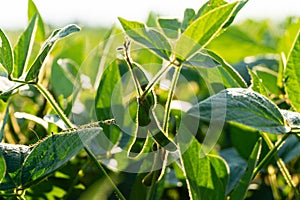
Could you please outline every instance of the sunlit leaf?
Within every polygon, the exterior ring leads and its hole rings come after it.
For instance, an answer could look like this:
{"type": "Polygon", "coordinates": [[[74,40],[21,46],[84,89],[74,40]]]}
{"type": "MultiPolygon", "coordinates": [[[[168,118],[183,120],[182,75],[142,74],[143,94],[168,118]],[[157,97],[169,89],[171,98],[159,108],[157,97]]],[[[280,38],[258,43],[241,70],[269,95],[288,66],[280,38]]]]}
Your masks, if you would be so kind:
{"type": "Polygon", "coordinates": [[[80,28],[76,25],[73,24],[69,25],[64,27],[64,28],[57,30],[54,31],[42,47],[39,54],[30,68],[26,77],[25,80],[28,81],[36,80],[38,78],[39,72],[44,63],[45,59],[50,52],[56,41],[69,35],[75,32],[81,31],[80,30],[80,28]]]}
{"type": "Polygon", "coordinates": [[[29,21],[36,13],[38,17],[36,36],[37,41],[41,42],[42,41],[45,39],[45,28],[43,20],[35,4],[32,0],[28,0],[28,17],[29,21]]]}
{"type": "Polygon", "coordinates": [[[290,131],[290,127],[287,126],[283,117],[276,105],[268,99],[260,94],[248,89],[236,88],[231,88],[222,91],[213,96],[212,96],[205,100],[200,102],[188,111],[188,114],[203,120],[207,121],[216,120],[240,123],[241,124],[266,132],[278,134],[286,133],[290,131]],[[219,114],[216,119],[211,119],[212,113],[219,110],[224,110],[224,113],[219,114]],[[200,117],[199,114],[199,110],[200,112],[200,117]]]}
{"type": "Polygon", "coordinates": [[[5,160],[1,152],[0,154],[0,184],[1,184],[3,179],[4,179],[6,172],[6,165],[5,160]]]}
{"type": "Polygon", "coordinates": [[[201,146],[196,139],[193,139],[190,144],[188,149],[184,152],[182,152],[182,161],[183,165],[189,192],[190,198],[196,200],[225,200],[225,192],[226,186],[228,179],[228,168],[224,160],[218,156],[212,155],[207,155],[203,157],[200,157],[200,152],[201,146]]]}
{"type": "Polygon", "coordinates": [[[12,74],[14,78],[19,78],[27,67],[28,60],[30,56],[35,36],[36,29],[37,23],[37,15],[34,15],[25,30],[20,36],[15,47],[14,48],[14,63],[13,72],[12,74]]]}
{"type": "Polygon", "coordinates": [[[178,20],[179,19],[172,19],[158,18],[158,22],[163,31],[168,38],[175,39],[178,37],[179,29],[181,24],[180,23],[178,20]]]}
{"type": "Polygon", "coordinates": [[[250,74],[251,78],[251,88],[252,90],[261,94],[267,97],[268,97],[268,93],[260,78],[250,69],[248,69],[248,73],[250,74]]]}
{"type": "Polygon", "coordinates": [[[179,38],[175,48],[176,58],[180,61],[184,61],[200,49],[204,48],[213,38],[217,36],[222,27],[228,20],[232,15],[236,7],[237,3],[236,1],[235,3],[224,5],[212,10],[200,17],[191,24],[188,27],[179,38]]]}
{"type": "Polygon", "coordinates": [[[289,55],[286,67],[284,74],[285,82],[285,89],[287,93],[292,105],[296,111],[300,112],[300,89],[299,91],[300,85],[300,72],[299,68],[300,58],[300,32],[298,32],[298,34],[292,47],[289,55]]]}
{"type": "Polygon", "coordinates": [[[94,127],[96,128],[86,128],[75,130],[71,130],[69,133],[55,134],[35,145],[29,156],[26,159],[22,167],[22,185],[27,188],[33,182],[45,177],[60,167],[68,161],[74,156],[92,139],[98,134],[101,133],[101,128],[94,127]]]}
{"type": "Polygon", "coordinates": [[[154,52],[161,57],[167,60],[169,60],[169,58],[171,54],[171,47],[168,41],[162,34],[155,30],[151,28],[146,27],[143,23],[132,21],[126,20],[120,17],[119,16],[119,20],[124,30],[126,31],[127,35],[137,42],[142,44],[153,51],[154,52]]]}
{"type": "Polygon", "coordinates": [[[13,69],[13,55],[11,45],[9,40],[5,33],[4,33],[2,29],[0,29],[0,63],[7,71],[9,76],[12,73],[13,69]]]}

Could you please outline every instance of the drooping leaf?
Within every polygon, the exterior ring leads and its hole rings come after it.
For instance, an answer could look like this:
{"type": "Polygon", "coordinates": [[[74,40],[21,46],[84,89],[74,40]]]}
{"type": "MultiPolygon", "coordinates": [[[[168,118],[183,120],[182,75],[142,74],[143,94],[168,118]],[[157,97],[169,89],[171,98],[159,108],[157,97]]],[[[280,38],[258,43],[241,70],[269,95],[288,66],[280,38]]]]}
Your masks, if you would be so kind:
{"type": "Polygon", "coordinates": [[[226,186],[228,179],[228,168],[226,164],[223,159],[217,156],[209,154],[203,157],[200,157],[200,152],[201,146],[196,139],[193,139],[190,144],[188,149],[184,152],[182,152],[182,160],[184,172],[188,186],[189,194],[191,199],[198,200],[225,200],[225,192],[226,186]]]}
{"type": "Polygon", "coordinates": [[[168,38],[175,39],[178,37],[179,29],[181,24],[180,23],[178,20],[179,19],[172,19],[158,18],[158,22],[163,31],[168,38]]]}
{"type": "Polygon", "coordinates": [[[6,77],[0,76],[0,99],[4,100],[2,101],[7,101],[12,94],[14,94],[14,91],[15,93],[17,89],[24,85],[23,83],[19,83],[11,81],[6,77]]]}
{"type": "Polygon", "coordinates": [[[80,28],[76,25],[73,24],[69,25],[64,27],[64,28],[57,30],[53,31],[53,32],[42,47],[39,54],[30,68],[27,75],[25,79],[25,81],[30,81],[35,80],[38,78],[39,72],[44,63],[45,59],[50,52],[56,41],[69,35],[75,32],[81,31],[80,30],[80,28]]]}
{"type": "Polygon", "coordinates": [[[16,145],[12,144],[0,143],[0,152],[5,160],[6,166],[6,173],[5,177],[0,185],[0,190],[8,190],[16,188],[21,184],[21,171],[22,165],[26,157],[30,154],[31,150],[29,146],[23,145],[16,145]]]}
{"type": "Polygon", "coordinates": [[[27,67],[28,60],[30,56],[35,36],[36,29],[37,23],[37,15],[34,15],[25,30],[20,36],[15,47],[14,48],[14,63],[13,72],[12,74],[14,78],[19,78],[27,67]]]}
{"type": "Polygon", "coordinates": [[[247,86],[246,82],[244,80],[236,70],[222,58],[212,51],[206,49],[206,52],[214,59],[219,62],[222,66],[222,70],[224,70],[236,83],[239,87],[246,88],[247,86]]]}
{"type": "Polygon", "coordinates": [[[278,156],[286,163],[288,163],[299,156],[300,148],[300,142],[298,138],[294,135],[291,136],[285,140],[285,142],[282,146],[278,151],[278,156]]]}
{"type": "Polygon", "coordinates": [[[4,33],[2,29],[0,29],[0,63],[7,71],[9,76],[12,73],[13,69],[13,55],[11,45],[9,40],[5,33],[4,33]]]}
{"type": "Polygon", "coordinates": [[[176,58],[180,61],[184,61],[200,49],[204,48],[213,38],[217,36],[222,27],[228,20],[232,15],[237,5],[237,1],[235,3],[224,5],[210,11],[193,22],[183,33],[179,38],[177,43],[175,47],[176,58]]]}
{"type": "Polygon", "coordinates": [[[260,94],[253,91],[249,89],[235,88],[231,88],[222,91],[213,96],[212,96],[205,100],[200,102],[188,111],[188,114],[194,117],[207,121],[215,120],[219,121],[223,121],[234,122],[248,126],[258,130],[271,133],[278,134],[286,133],[290,131],[290,127],[287,126],[283,117],[276,105],[268,99],[260,94]],[[217,113],[221,111],[224,111],[224,113],[217,113]],[[214,116],[214,112],[219,114],[214,116]],[[211,118],[213,115],[215,118],[211,118]],[[199,110],[200,112],[200,117],[199,114],[199,110]]]}
{"type": "Polygon", "coordinates": [[[288,59],[286,67],[284,74],[285,82],[285,87],[286,93],[287,93],[292,105],[296,111],[300,112],[300,89],[299,91],[300,85],[300,73],[299,69],[300,57],[300,32],[298,32],[298,34],[294,43],[291,49],[288,59]]]}
{"type": "Polygon", "coordinates": [[[129,21],[119,17],[119,20],[123,28],[126,32],[127,35],[135,41],[146,46],[146,47],[150,49],[158,55],[163,58],[167,60],[169,60],[170,54],[171,56],[171,47],[168,41],[162,34],[155,30],[151,28],[146,27],[143,23],[133,21],[129,21]]]}
{"type": "Polygon", "coordinates": [[[6,172],[6,165],[5,160],[1,152],[0,154],[0,184],[1,184],[3,179],[4,179],[6,172]]]}
{"type": "Polygon", "coordinates": [[[55,134],[49,137],[36,145],[33,149],[28,157],[26,158],[22,167],[22,186],[27,187],[35,181],[39,180],[45,177],[60,167],[64,164],[74,156],[97,135],[101,132],[101,128],[97,127],[93,127],[91,128],[83,128],[72,130],[69,133],[55,134]]]}
{"type": "Polygon", "coordinates": [[[260,78],[250,69],[248,69],[248,73],[250,74],[251,78],[251,88],[252,90],[261,94],[267,97],[268,97],[268,93],[260,78]]]}
{"type": "Polygon", "coordinates": [[[232,200],[237,200],[244,199],[246,195],[250,183],[253,178],[253,173],[258,161],[260,155],[262,143],[262,141],[260,138],[255,145],[251,154],[248,161],[247,169],[243,176],[239,182],[237,186],[233,191],[230,198],[232,200]]]}
{"type": "Polygon", "coordinates": [[[28,0],[28,20],[29,20],[36,14],[37,14],[38,18],[36,34],[36,40],[40,42],[44,40],[45,38],[45,28],[43,20],[35,4],[32,0],[28,0]]]}

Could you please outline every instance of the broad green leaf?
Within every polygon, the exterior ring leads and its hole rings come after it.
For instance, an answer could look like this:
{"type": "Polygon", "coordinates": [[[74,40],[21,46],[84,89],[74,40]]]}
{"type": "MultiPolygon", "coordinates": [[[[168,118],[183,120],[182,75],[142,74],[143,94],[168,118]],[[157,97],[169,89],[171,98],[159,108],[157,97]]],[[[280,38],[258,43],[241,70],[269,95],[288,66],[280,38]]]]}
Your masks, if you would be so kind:
{"type": "Polygon", "coordinates": [[[204,157],[200,157],[200,152],[201,146],[196,139],[193,139],[190,144],[188,149],[184,152],[182,152],[182,161],[184,173],[186,177],[190,198],[196,200],[225,200],[225,192],[226,186],[228,179],[228,175],[229,171],[227,166],[223,159],[217,156],[208,154],[204,157]]]}
{"type": "Polygon", "coordinates": [[[158,22],[160,27],[162,28],[162,30],[168,38],[175,39],[178,37],[179,29],[181,24],[180,23],[178,20],[179,19],[172,19],[158,18],[158,22]]]}
{"type": "Polygon", "coordinates": [[[204,52],[197,52],[189,59],[183,63],[184,66],[193,67],[203,67],[210,68],[218,66],[219,64],[214,58],[204,52]]]}
{"type": "Polygon", "coordinates": [[[193,116],[206,121],[217,120],[225,120],[229,122],[234,122],[248,126],[258,130],[270,133],[279,134],[286,133],[290,131],[290,127],[287,126],[284,119],[277,106],[268,99],[260,94],[253,91],[249,89],[235,88],[231,88],[222,91],[213,96],[210,97],[194,106],[188,112],[189,115],[193,116]],[[218,115],[217,118],[211,119],[212,113],[224,109],[227,111],[218,115]],[[200,111],[200,117],[199,114],[199,109],[200,111]]]}
{"type": "Polygon", "coordinates": [[[24,32],[21,34],[14,49],[14,63],[13,72],[12,74],[14,78],[19,78],[27,67],[28,60],[31,54],[32,48],[34,41],[36,31],[37,21],[37,15],[34,15],[28,25],[24,32]]]}
{"type": "Polygon", "coordinates": [[[226,1],[222,0],[211,0],[209,1],[208,1],[204,4],[203,5],[198,11],[196,17],[195,15],[195,19],[196,19],[210,11],[214,9],[223,5],[229,4],[226,1]]]}
{"type": "Polygon", "coordinates": [[[31,150],[30,146],[20,145],[8,144],[4,143],[0,143],[0,152],[5,160],[6,166],[6,175],[1,184],[0,185],[0,190],[7,190],[16,188],[20,185],[21,181],[21,177],[20,176],[22,165],[26,157],[30,154],[31,150]]]}
{"type": "Polygon", "coordinates": [[[299,91],[300,85],[300,73],[299,69],[300,57],[300,32],[298,32],[298,34],[294,43],[291,49],[288,59],[286,67],[284,74],[285,82],[285,87],[286,93],[287,93],[293,107],[296,111],[300,112],[300,89],[299,91]]]}
{"type": "Polygon", "coordinates": [[[9,40],[5,33],[4,33],[2,29],[0,29],[0,65],[2,65],[7,71],[9,76],[12,73],[13,69],[13,55],[11,45],[9,40]]]}
{"type": "Polygon", "coordinates": [[[80,28],[76,25],[72,24],[70,25],[64,27],[64,28],[57,30],[55,30],[47,40],[41,49],[39,54],[30,68],[27,75],[25,79],[25,81],[30,81],[38,79],[39,72],[44,63],[45,59],[50,52],[56,41],[69,35],[75,32],[81,31],[80,30],[80,28]]]}
{"type": "Polygon", "coordinates": [[[286,163],[288,163],[299,156],[300,148],[300,142],[298,138],[294,135],[292,135],[286,139],[284,144],[282,145],[278,151],[278,156],[286,163]]]}
{"type": "Polygon", "coordinates": [[[250,69],[248,69],[248,73],[250,74],[251,78],[251,88],[252,90],[261,94],[265,96],[266,97],[268,97],[268,93],[260,78],[250,69]]]}
{"type": "Polygon", "coordinates": [[[249,0],[241,0],[241,2],[240,0],[236,9],[235,9],[232,15],[229,19],[224,25],[222,28],[226,28],[231,25],[235,18],[237,14],[245,5],[248,1],[249,0]]]}
{"type": "Polygon", "coordinates": [[[0,184],[1,184],[5,176],[6,172],[6,165],[5,160],[1,152],[0,155],[0,184]]]}
{"type": "Polygon", "coordinates": [[[300,113],[287,110],[285,110],[281,109],[280,111],[284,118],[287,123],[287,125],[293,129],[299,129],[300,127],[300,113]]]}
{"type": "Polygon", "coordinates": [[[45,29],[43,20],[35,4],[32,0],[28,0],[28,19],[30,20],[36,13],[38,17],[36,36],[37,41],[41,42],[42,41],[45,39],[45,29]]]}
{"type": "Polygon", "coordinates": [[[271,69],[265,67],[259,66],[257,66],[253,68],[253,70],[261,80],[262,84],[266,86],[265,87],[271,94],[276,95],[278,96],[281,92],[280,88],[277,85],[278,73],[275,71],[271,69]]]}
{"type": "Polygon", "coordinates": [[[29,156],[26,158],[22,167],[22,187],[28,187],[34,182],[46,177],[48,175],[53,172],[67,162],[74,156],[97,135],[102,132],[100,127],[93,127],[91,128],[81,128],[73,130],[71,128],[70,132],[58,134],[55,134],[35,145],[29,156]]]}
{"type": "Polygon", "coordinates": [[[143,23],[133,21],[129,21],[119,17],[119,20],[123,28],[126,32],[127,35],[135,41],[146,46],[146,47],[150,49],[158,55],[163,58],[167,60],[169,60],[170,54],[171,56],[171,47],[168,41],[162,34],[155,30],[151,28],[146,27],[143,23]]]}
{"type": "Polygon", "coordinates": [[[224,158],[229,167],[230,171],[229,176],[229,180],[227,184],[226,191],[226,195],[228,195],[236,186],[246,170],[247,166],[247,162],[239,155],[235,148],[226,148],[228,149],[221,150],[220,153],[221,157],[224,158]]]}
{"type": "MultiPolygon", "coordinates": [[[[110,119],[115,117],[113,113],[114,109],[118,109],[118,112],[122,113],[122,89],[121,80],[120,67],[125,63],[118,61],[114,61],[109,65],[103,73],[98,87],[95,102],[96,114],[98,120],[105,120],[110,119]]],[[[116,126],[103,125],[102,127],[105,134],[110,140],[114,145],[120,137],[120,131],[116,126]]],[[[120,123],[121,119],[121,116],[118,116],[117,123],[120,123]]],[[[110,147],[105,147],[108,148],[110,147]]]]}
{"type": "Polygon", "coordinates": [[[247,84],[246,83],[237,71],[229,64],[222,58],[212,51],[206,49],[206,52],[214,59],[219,62],[222,66],[222,70],[223,70],[235,81],[238,86],[243,88],[247,88],[247,84]]]}
{"type": "Polygon", "coordinates": [[[237,5],[237,1],[235,3],[224,5],[210,11],[193,22],[183,33],[178,40],[175,48],[176,58],[180,61],[184,61],[200,49],[204,48],[220,31],[222,27],[228,20],[232,15],[237,5]]]}
{"type": "Polygon", "coordinates": [[[181,32],[184,32],[189,25],[194,21],[195,15],[195,11],[192,9],[189,8],[185,9],[184,13],[184,17],[181,24],[181,32]]]}
{"type": "Polygon", "coordinates": [[[253,178],[253,172],[256,166],[259,159],[260,153],[261,151],[262,141],[260,138],[255,145],[251,154],[248,160],[247,170],[246,171],[243,176],[239,182],[237,186],[232,193],[230,199],[233,200],[237,200],[244,199],[245,197],[250,183],[253,178]]]}

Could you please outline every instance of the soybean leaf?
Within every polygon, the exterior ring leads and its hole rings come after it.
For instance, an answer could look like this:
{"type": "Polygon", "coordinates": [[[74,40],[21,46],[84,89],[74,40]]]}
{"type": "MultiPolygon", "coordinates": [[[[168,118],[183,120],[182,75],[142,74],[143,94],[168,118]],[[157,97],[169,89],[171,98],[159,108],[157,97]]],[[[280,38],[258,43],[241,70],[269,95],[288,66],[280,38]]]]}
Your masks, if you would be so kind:
{"type": "Polygon", "coordinates": [[[45,115],[43,118],[43,120],[47,121],[46,122],[55,124],[55,125],[63,130],[66,130],[67,129],[67,125],[64,122],[58,115],[54,114],[47,114],[49,115],[45,115]]]}
{"type": "Polygon", "coordinates": [[[268,97],[268,93],[260,78],[250,69],[248,67],[248,73],[250,74],[251,78],[251,88],[252,90],[261,94],[267,97],[268,97]]]}
{"type": "Polygon", "coordinates": [[[13,69],[13,55],[11,45],[9,40],[5,33],[4,33],[2,29],[0,29],[0,63],[7,71],[9,76],[12,73],[13,69]]]}
{"type": "Polygon", "coordinates": [[[285,142],[282,146],[278,151],[278,156],[286,163],[288,163],[294,159],[298,157],[299,157],[300,147],[300,142],[298,138],[294,135],[293,135],[289,137],[285,140],[285,142]]]}
{"type": "Polygon", "coordinates": [[[294,43],[291,49],[288,59],[286,67],[284,74],[285,82],[285,87],[286,93],[287,93],[293,107],[296,111],[300,112],[300,89],[299,91],[300,85],[300,73],[299,69],[300,57],[300,32],[298,32],[298,34],[294,43]]]}
{"type": "Polygon", "coordinates": [[[11,81],[7,78],[2,76],[0,76],[0,99],[4,100],[2,101],[7,101],[12,94],[19,88],[25,84],[18,83],[11,81]]]}
{"type": "Polygon", "coordinates": [[[31,53],[34,40],[35,36],[37,20],[37,15],[34,15],[25,30],[20,36],[15,47],[14,48],[14,63],[13,72],[12,74],[14,78],[19,78],[23,73],[27,66],[26,66],[31,53]]]}
{"type": "Polygon", "coordinates": [[[36,35],[36,40],[40,42],[44,40],[45,38],[45,28],[43,20],[35,4],[32,0],[28,0],[28,19],[32,19],[35,14],[38,16],[37,26],[36,35]]]}
{"type": "Polygon", "coordinates": [[[261,131],[277,134],[286,133],[290,131],[290,127],[287,126],[284,119],[277,106],[268,99],[260,94],[248,89],[236,88],[231,88],[222,91],[214,95],[192,107],[188,112],[189,115],[199,118],[206,121],[217,120],[225,120],[229,122],[234,122],[248,126],[261,131]],[[217,118],[211,119],[212,113],[222,109],[227,111],[222,114],[217,115],[219,116],[213,115],[217,118]],[[200,117],[199,114],[199,109],[200,111],[200,117]]]}
{"type": "Polygon", "coordinates": [[[69,35],[75,32],[81,31],[80,30],[80,28],[76,25],[73,24],[69,25],[64,27],[64,28],[57,30],[55,30],[47,40],[41,49],[39,54],[30,68],[27,75],[25,79],[25,81],[30,81],[34,80],[38,78],[39,72],[44,63],[45,59],[50,52],[56,41],[69,35]]]}
{"type": "Polygon", "coordinates": [[[0,185],[0,190],[8,190],[16,188],[20,185],[21,181],[21,175],[21,171],[22,165],[26,157],[30,154],[31,150],[29,146],[21,145],[8,144],[4,143],[0,143],[0,152],[5,160],[6,166],[6,174],[0,185]]]}
{"type": "Polygon", "coordinates": [[[60,167],[68,161],[74,156],[92,139],[101,132],[101,128],[97,127],[90,128],[86,128],[74,130],[67,133],[57,134],[51,136],[36,145],[33,149],[28,157],[26,158],[22,167],[22,186],[27,187],[31,185],[35,181],[37,181],[45,177],[60,167]]]}
{"type": "Polygon", "coordinates": [[[179,19],[170,19],[158,18],[158,21],[159,25],[162,29],[162,30],[168,38],[175,39],[178,37],[179,29],[181,24],[180,23],[178,20],[179,19]]]}
{"type": "Polygon", "coordinates": [[[197,67],[205,67],[210,68],[218,66],[219,64],[215,59],[208,54],[203,52],[197,52],[189,59],[182,64],[186,66],[197,67]]]}
{"type": "Polygon", "coordinates": [[[207,49],[206,48],[206,52],[214,59],[219,62],[222,66],[222,70],[226,72],[236,83],[239,87],[246,88],[247,86],[246,82],[244,80],[236,70],[222,58],[212,51],[207,49]]]}
{"type": "Polygon", "coordinates": [[[299,129],[300,127],[300,113],[287,110],[285,110],[281,109],[280,111],[281,113],[285,119],[287,123],[287,125],[293,129],[299,129]]]}
{"type": "Polygon", "coordinates": [[[14,115],[16,118],[21,119],[25,119],[30,120],[36,123],[41,125],[42,126],[47,130],[48,128],[48,123],[44,120],[41,118],[31,114],[23,112],[15,112],[14,115]]]}
{"type": "Polygon", "coordinates": [[[0,184],[1,184],[5,176],[6,172],[6,165],[5,160],[1,152],[0,155],[0,184]]]}
{"type": "Polygon", "coordinates": [[[155,30],[151,28],[146,27],[143,23],[133,21],[129,21],[120,17],[118,18],[123,28],[128,36],[137,42],[145,46],[161,57],[167,60],[169,60],[169,58],[171,54],[171,47],[168,41],[162,34],[155,30]]]}
{"type": "MultiPolygon", "coordinates": [[[[95,101],[96,113],[98,120],[105,120],[110,119],[115,117],[113,111],[117,109],[119,113],[122,112],[122,89],[121,80],[120,67],[125,63],[118,61],[114,61],[109,65],[103,73],[98,87],[95,101]]],[[[120,131],[117,127],[108,125],[103,125],[102,127],[105,134],[110,140],[114,145],[120,137],[120,131]]],[[[120,121],[124,121],[119,116],[116,120],[118,124],[120,121]]],[[[110,147],[105,147],[108,148],[110,147]]]]}
{"type": "Polygon", "coordinates": [[[196,139],[193,139],[190,144],[188,149],[184,152],[182,152],[182,161],[184,173],[186,177],[186,181],[188,185],[189,193],[191,199],[200,200],[225,200],[225,192],[226,186],[228,179],[228,169],[226,164],[223,159],[217,156],[213,155],[207,155],[203,157],[199,157],[200,153],[201,146],[196,139]]]}
{"type": "Polygon", "coordinates": [[[175,47],[176,58],[180,61],[186,60],[188,58],[193,54],[200,49],[204,48],[213,38],[217,36],[222,27],[228,20],[232,15],[237,5],[237,2],[231,4],[223,5],[212,10],[200,17],[191,24],[183,33],[179,38],[177,43],[175,47]]]}
{"type": "Polygon", "coordinates": [[[261,150],[262,142],[261,138],[260,138],[255,145],[251,154],[249,158],[248,163],[247,169],[243,176],[239,182],[239,183],[232,193],[230,199],[233,200],[237,200],[244,199],[250,183],[253,178],[254,173],[253,175],[254,168],[255,168],[259,158],[261,150]]]}
{"type": "Polygon", "coordinates": [[[229,180],[226,189],[226,195],[228,195],[236,186],[246,170],[247,166],[247,162],[239,155],[235,148],[229,148],[220,151],[220,155],[224,158],[229,167],[230,171],[229,176],[229,180]]]}
{"type": "Polygon", "coordinates": [[[184,13],[184,17],[181,24],[181,32],[184,32],[187,27],[194,21],[195,15],[195,11],[192,9],[189,8],[185,9],[184,13]]]}

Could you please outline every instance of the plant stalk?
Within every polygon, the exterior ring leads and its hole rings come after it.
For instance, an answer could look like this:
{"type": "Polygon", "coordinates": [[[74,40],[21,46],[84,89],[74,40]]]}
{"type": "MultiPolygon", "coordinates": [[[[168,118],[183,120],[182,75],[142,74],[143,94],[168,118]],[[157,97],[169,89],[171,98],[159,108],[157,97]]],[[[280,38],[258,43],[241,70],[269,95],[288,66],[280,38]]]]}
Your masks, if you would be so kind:
{"type": "MultiPolygon", "coordinates": [[[[64,122],[67,126],[69,128],[73,128],[75,127],[70,121],[64,113],[60,106],[57,103],[51,94],[42,84],[38,83],[35,84],[35,85],[41,93],[46,99],[50,104],[52,107],[64,122]]],[[[94,155],[88,148],[84,147],[84,148],[88,155],[96,165],[99,170],[103,172],[103,173],[109,181],[111,185],[114,189],[116,193],[121,200],[126,200],[125,198],[117,187],[109,176],[106,171],[102,166],[97,160],[97,159],[94,155]]]]}
{"type": "MultiPolygon", "coordinates": [[[[296,199],[300,199],[300,195],[295,185],[287,168],[285,164],[281,158],[276,154],[278,149],[275,152],[274,157],[279,168],[279,169],[287,183],[293,190],[295,195],[298,198],[296,199]]],[[[261,133],[262,136],[267,144],[270,150],[271,149],[275,149],[276,145],[277,146],[277,143],[274,148],[274,146],[274,145],[266,133],[261,133]]],[[[284,142],[290,134],[286,134],[277,142],[280,143],[281,143],[279,146],[284,142]]]]}

